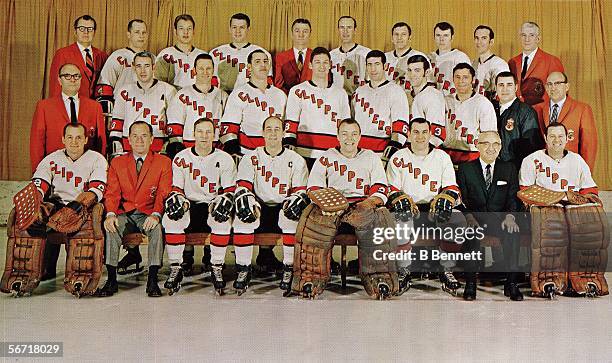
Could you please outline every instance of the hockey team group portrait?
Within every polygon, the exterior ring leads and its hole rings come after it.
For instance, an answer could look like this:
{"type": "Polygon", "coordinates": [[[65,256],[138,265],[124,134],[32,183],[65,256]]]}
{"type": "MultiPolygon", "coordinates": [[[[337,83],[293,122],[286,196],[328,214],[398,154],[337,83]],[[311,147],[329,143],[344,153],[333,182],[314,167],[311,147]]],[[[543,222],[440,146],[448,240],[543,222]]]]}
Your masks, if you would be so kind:
{"type": "Polygon", "coordinates": [[[343,0],[157,1],[0,0],[0,58],[0,147],[0,263],[4,263],[0,284],[1,356],[10,361],[38,357],[77,361],[283,361],[292,356],[299,361],[606,361],[612,359],[610,294],[612,199],[610,77],[607,61],[612,6],[604,0],[456,1],[343,0]]]}

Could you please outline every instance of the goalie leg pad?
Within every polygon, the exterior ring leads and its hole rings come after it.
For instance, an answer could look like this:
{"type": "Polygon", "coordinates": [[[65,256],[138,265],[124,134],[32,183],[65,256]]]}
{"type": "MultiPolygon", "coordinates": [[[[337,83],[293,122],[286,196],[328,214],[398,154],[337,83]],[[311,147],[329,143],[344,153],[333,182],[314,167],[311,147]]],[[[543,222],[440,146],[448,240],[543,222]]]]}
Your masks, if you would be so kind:
{"type": "Polygon", "coordinates": [[[330,277],[330,265],[333,243],[339,224],[339,216],[322,215],[322,210],[317,206],[311,203],[303,212],[297,227],[294,254],[294,276],[292,284],[292,290],[296,293],[301,295],[304,291],[304,286],[308,284],[310,287],[309,296],[313,297],[322,293],[330,277]]]}
{"type": "Polygon", "coordinates": [[[557,291],[562,292],[567,288],[568,249],[569,243],[568,228],[563,207],[545,206],[547,207],[534,206],[530,209],[532,232],[532,262],[530,282],[533,294],[537,296],[544,296],[544,286],[551,283],[555,285],[557,291]]]}
{"type": "Polygon", "coordinates": [[[360,269],[360,276],[365,289],[369,296],[376,299],[385,299],[396,294],[399,290],[399,284],[396,265],[396,261],[381,257],[386,253],[394,253],[397,249],[397,241],[395,238],[389,239],[384,239],[380,244],[374,243],[374,228],[394,228],[396,224],[394,217],[386,208],[382,207],[373,210],[365,216],[353,218],[348,214],[363,213],[361,209],[353,209],[347,213],[346,220],[349,221],[355,220],[362,221],[362,225],[354,225],[355,229],[355,234],[358,241],[358,249],[360,269]],[[388,291],[381,291],[381,286],[386,286],[388,291]]]}
{"type": "Polygon", "coordinates": [[[31,293],[39,284],[42,272],[43,256],[46,239],[44,234],[33,236],[26,231],[20,230],[16,227],[15,214],[14,208],[9,215],[8,224],[8,234],[5,269],[0,284],[0,291],[7,293],[14,293],[18,296],[31,293]]]}
{"type": "Polygon", "coordinates": [[[589,284],[595,285],[597,295],[609,295],[608,285],[604,276],[608,261],[608,255],[607,251],[610,235],[608,222],[603,208],[598,205],[588,204],[579,206],[566,206],[565,211],[569,229],[570,244],[569,253],[569,277],[573,290],[580,294],[587,293],[589,284]]]}
{"type": "Polygon", "coordinates": [[[103,208],[102,204],[96,204],[87,215],[85,223],[77,233],[68,237],[68,242],[64,283],[64,287],[66,291],[78,297],[92,295],[96,290],[102,273],[104,262],[104,234],[102,230],[102,220],[103,208]]]}

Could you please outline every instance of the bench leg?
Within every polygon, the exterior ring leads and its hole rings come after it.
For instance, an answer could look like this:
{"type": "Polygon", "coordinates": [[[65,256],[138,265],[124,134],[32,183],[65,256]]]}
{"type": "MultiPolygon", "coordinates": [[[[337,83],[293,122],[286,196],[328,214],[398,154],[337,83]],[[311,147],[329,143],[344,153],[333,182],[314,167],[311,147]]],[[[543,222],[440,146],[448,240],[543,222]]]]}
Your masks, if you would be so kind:
{"type": "Polygon", "coordinates": [[[346,255],[347,247],[343,245],[342,247],[341,245],[341,270],[340,268],[341,276],[341,285],[342,289],[346,289],[346,284],[347,266],[346,255]]]}

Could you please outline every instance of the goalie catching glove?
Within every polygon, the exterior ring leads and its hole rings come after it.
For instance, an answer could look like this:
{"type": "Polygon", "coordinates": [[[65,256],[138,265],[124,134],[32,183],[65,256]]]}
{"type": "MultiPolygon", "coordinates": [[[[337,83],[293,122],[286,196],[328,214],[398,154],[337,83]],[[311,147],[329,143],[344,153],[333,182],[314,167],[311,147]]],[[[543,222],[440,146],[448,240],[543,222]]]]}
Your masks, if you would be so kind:
{"type": "Polygon", "coordinates": [[[73,201],[68,203],[67,205],[51,216],[47,224],[48,227],[60,233],[73,233],[79,231],[85,222],[87,215],[87,210],[97,202],[97,196],[92,192],[83,192],[73,201]]]}
{"type": "Polygon", "coordinates": [[[260,206],[256,199],[254,194],[245,187],[237,187],[235,195],[236,215],[241,222],[247,223],[251,223],[255,222],[260,215],[260,206]]]}
{"type": "Polygon", "coordinates": [[[286,217],[291,220],[295,221],[299,220],[303,210],[310,204],[310,200],[308,196],[305,191],[299,191],[287,197],[283,203],[283,212],[286,217]]]}
{"type": "Polygon", "coordinates": [[[172,192],[169,196],[165,201],[165,212],[170,220],[176,221],[182,218],[187,210],[189,210],[190,203],[186,197],[182,194],[177,192],[172,192]]]}
{"type": "Polygon", "coordinates": [[[410,196],[401,191],[395,191],[389,194],[387,205],[389,210],[395,214],[396,218],[401,221],[406,222],[414,218],[418,218],[420,213],[417,205],[410,196]]]}
{"type": "Polygon", "coordinates": [[[233,211],[234,203],[234,193],[228,192],[223,194],[216,197],[211,203],[209,207],[209,212],[214,220],[219,223],[223,223],[229,220],[233,211]]]}
{"type": "Polygon", "coordinates": [[[446,189],[442,192],[434,197],[430,204],[429,220],[441,223],[445,223],[450,219],[454,205],[459,197],[459,193],[455,191],[446,189]]]}

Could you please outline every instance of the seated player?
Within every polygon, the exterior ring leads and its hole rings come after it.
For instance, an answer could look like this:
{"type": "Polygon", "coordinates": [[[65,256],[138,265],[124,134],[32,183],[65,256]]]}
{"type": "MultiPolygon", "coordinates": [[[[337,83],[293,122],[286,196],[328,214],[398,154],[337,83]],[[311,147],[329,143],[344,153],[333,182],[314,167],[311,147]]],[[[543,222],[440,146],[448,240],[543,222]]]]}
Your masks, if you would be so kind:
{"type": "Polygon", "coordinates": [[[279,287],[285,291],[290,291],[293,269],[293,258],[296,228],[302,211],[310,202],[305,194],[308,172],[305,160],[295,152],[282,146],[283,131],[283,122],[280,118],[272,116],[264,121],[262,134],[266,145],[245,154],[238,166],[237,187],[235,195],[236,215],[233,222],[233,240],[235,247],[238,276],[234,283],[234,287],[240,295],[247,289],[251,274],[250,267],[253,251],[254,233],[269,232],[283,232],[283,276],[279,287]]]}
{"type": "Polygon", "coordinates": [[[566,150],[568,140],[566,127],[561,123],[554,123],[546,127],[546,149],[534,152],[523,160],[519,174],[519,182],[521,190],[518,195],[530,208],[532,233],[532,262],[531,287],[534,295],[553,298],[557,294],[574,294],[590,296],[605,295],[609,293],[604,273],[607,265],[608,227],[602,205],[597,195],[599,190],[592,177],[591,172],[586,162],[579,154],[566,150]]]}
{"type": "Polygon", "coordinates": [[[48,232],[53,230],[67,234],[67,259],[64,284],[66,290],[78,296],[92,294],[97,286],[102,267],[103,237],[94,233],[95,229],[100,230],[102,209],[95,210],[94,206],[102,199],[106,183],[107,162],[101,154],[91,150],[84,151],[88,141],[85,125],[69,123],[64,127],[62,141],[65,147],[46,156],[39,164],[32,178],[32,183],[24,191],[28,190],[29,197],[24,198],[21,191],[16,198],[15,223],[9,227],[9,238],[7,244],[7,263],[0,287],[1,291],[18,295],[29,294],[37,287],[41,276],[41,261],[48,232]],[[72,263],[78,258],[91,259],[91,264],[72,263]],[[77,241],[80,247],[86,245],[93,248],[77,248],[77,241]]]}
{"type": "MultiPolygon", "coordinates": [[[[400,222],[408,222],[412,220],[414,228],[421,227],[450,226],[464,224],[465,220],[460,212],[453,208],[458,204],[459,194],[459,189],[456,182],[454,169],[449,155],[443,151],[434,147],[430,144],[431,134],[431,124],[423,118],[414,118],[409,125],[409,144],[394,154],[387,167],[387,174],[390,190],[388,206],[400,222]]],[[[399,268],[400,294],[410,288],[411,270],[415,272],[424,272],[415,267],[410,267],[411,260],[401,260],[397,262],[399,268]]],[[[443,290],[453,293],[459,288],[460,284],[449,269],[453,266],[452,261],[440,261],[446,271],[440,274],[443,290]]],[[[429,261],[418,261],[424,263],[429,261]]]]}
{"type": "Polygon", "coordinates": [[[355,228],[355,234],[359,243],[359,258],[361,279],[369,296],[379,299],[387,299],[398,291],[398,283],[395,263],[388,260],[377,260],[373,257],[375,251],[390,252],[395,250],[395,239],[386,240],[379,244],[373,243],[373,229],[377,227],[388,228],[394,224],[393,218],[384,206],[387,200],[387,182],[381,160],[372,151],[358,148],[361,135],[359,124],[354,119],[345,119],[340,122],[338,129],[339,148],[333,148],[326,151],[316,160],[308,180],[309,195],[313,197],[313,203],[304,210],[296,235],[296,243],[292,291],[309,298],[313,298],[323,292],[330,276],[329,266],[334,239],[341,222],[347,223],[355,228]],[[325,200],[339,203],[340,208],[328,209],[325,200]],[[331,196],[325,196],[329,192],[331,196]]]}
{"type": "Polygon", "coordinates": [[[229,154],[213,147],[215,129],[213,121],[209,119],[198,119],[194,125],[195,146],[181,151],[174,157],[172,166],[173,174],[173,182],[172,191],[165,203],[167,211],[162,220],[164,226],[171,273],[164,286],[172,294],[180,289],[180,283],[183,277],[183,270],[180,264],[183,254],[186,233],[210,233],[212,275],[215,288],[220,291],[226,286],[222,278],[222,269],[225,258],[225,250],[228,243],[231,229],[230,219],[234,201],[233,192],[235,188],[235,166],[233,160],[229,154]]]}

